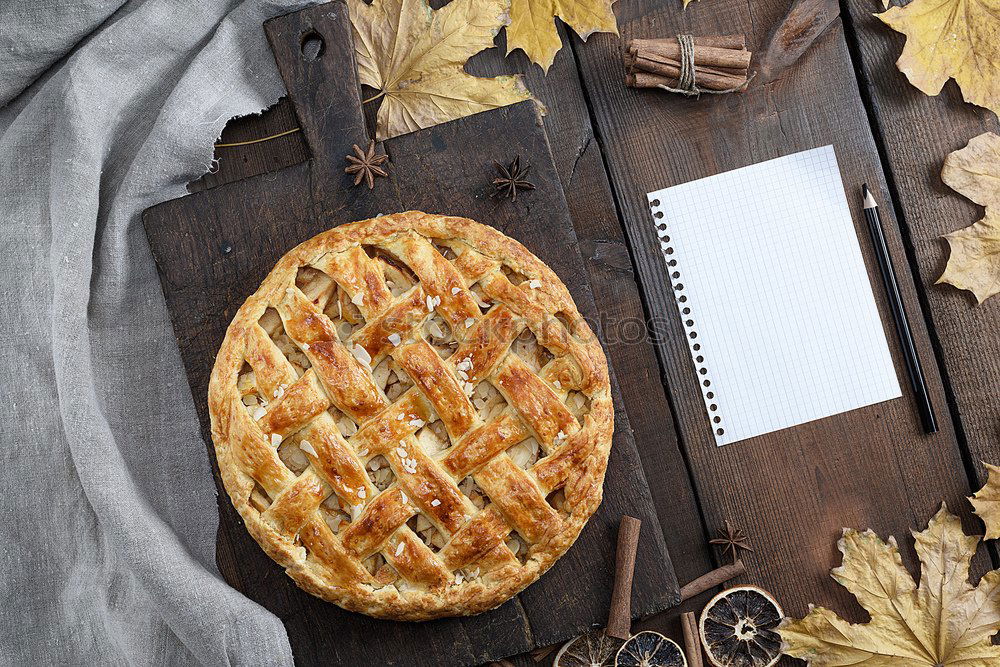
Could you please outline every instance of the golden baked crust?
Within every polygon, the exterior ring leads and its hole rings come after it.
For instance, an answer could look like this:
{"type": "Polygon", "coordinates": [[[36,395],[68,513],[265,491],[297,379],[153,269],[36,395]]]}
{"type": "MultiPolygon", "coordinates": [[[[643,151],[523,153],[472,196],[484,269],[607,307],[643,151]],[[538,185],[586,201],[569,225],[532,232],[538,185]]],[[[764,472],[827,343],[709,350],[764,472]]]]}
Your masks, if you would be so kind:
{"type": "Polygon", "coordinates": [[[226,490],[256,541],[304,590],[350,610],[384,618],[411,620],[478,613],[497,606],[537,579],[568,549],[599,504],[614,426],[607,365],[602,349],[556,274],[515,240],[472,220],[411,211],[347,224],[320,234],[289,251],[236,313],[217,356],[208,392],[213,441],[226,490]]]}

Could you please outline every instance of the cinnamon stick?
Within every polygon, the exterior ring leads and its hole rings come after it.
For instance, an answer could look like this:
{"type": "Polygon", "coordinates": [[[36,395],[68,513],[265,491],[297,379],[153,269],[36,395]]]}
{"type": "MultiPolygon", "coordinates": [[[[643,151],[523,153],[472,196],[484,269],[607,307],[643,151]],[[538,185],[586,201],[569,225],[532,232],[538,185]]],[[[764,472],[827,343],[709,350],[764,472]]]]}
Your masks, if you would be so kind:
{"type": "Polygon", "coordinates": [[[688,667],[703,667],[701,648],[700,636],[698,628],[698,623],[693,612],[686,612],[681,615],[681,621],[686,658],[688,667]]]}
{"type": "Polygon", "coordinates": [[[705,574],[682,587],[680,593],[682,602],[745,573],[746,569],[742,561],[738,559],[735,563],[718,568],[705,574]]]}
{"type": "MultiPolygon", "coordinates": [[[[626,75],[626,85],[635,88],[656,88],[662,85],[672,88],[677,88],[679,84],[679,67],[676,76],[666,76],[640,71],[633,72],[626,75]]],[[[696,80],[698,86],[703,89],[710,90],[727,90],[740,87],[746,82],[746,77],[707,75],[703,77],[699,75],[696,80]]]]}
{"type": "MultiPolygon", "coordinates": [[[[626,66],[634,69],[638,61],[679,66],[681,59],[645,52],[634,53],[626,53],[624,57],[624,62],[626,66]]],[[[722,67],[705,65],[700,63],[695,63],[696,67],[710,72],[724,74],[746,74],[749,69],[740,67],[722,67]]]]}
{"type": "MultiPolygon", "coordinates": [[[[695,43],[693,48],[694,62],[698,65],[743,69],[749,68],[751,52],[743,50],[705,46],[695,43]]],[[[636,45],[637,40],[632,40],[633,48],[629,48],[629,52],[635,55],[649,58],[653,56],[658,56],[671,59],[679,62],[681,53],[679,44],[675,41],[671,42],[666,40],[642,40],[642,44],[636,45]]]]}
{"type": "Polygon", "coordinates": [[[631,593],[635,562],[641,524],[640,520],[629,516],[623,516],[620,523],[618,535],[614,583],[608,620],[605,632],[610,637],[626,640],[631,636],[631,593]]]}
{"type": "MultiPolygon", "coordinates": [[[[695,80],[698,86],[715,90],[724,90],[740,86],[746,81],[747,75],[745,71],[740,73],[730,70],[721,70],[695,66],[695,80]]],[[[681,69],[679,63],[662,63],[642,58],[638,58],[633,66],[633,70],[646,72],[679,80],[681,69]]]]}
{"type": "MultiPolygon", "coordinates": [[[[693,37],[693,41],[696,46],[707,46],[728,49],[746,50],[745,35],[723,35],[721,36],[697,36],[693,37]]],[[[651,43],[665,42],[677,44],[677,40],[675,36],[670,37],[655,39],[634,39],[630,41],[630,46],[641,47],[651,43]]]]}

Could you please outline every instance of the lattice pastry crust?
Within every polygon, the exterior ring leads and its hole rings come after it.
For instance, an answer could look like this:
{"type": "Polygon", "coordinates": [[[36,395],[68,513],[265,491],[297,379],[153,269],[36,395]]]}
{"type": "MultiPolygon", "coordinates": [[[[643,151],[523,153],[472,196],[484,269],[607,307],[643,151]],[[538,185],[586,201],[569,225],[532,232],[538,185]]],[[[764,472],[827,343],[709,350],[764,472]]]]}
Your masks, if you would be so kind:
{"type": "Polygon", "coordinates": [[[515,240],[472,220],[410,211],[340,226],[310,239],[287,253],[235,315],[218,354],[209,389],[212,434],[224,485],[251,534],[303,589],[348,609],[379,617],[411,620],[478,613],[497,606],[534,581],[568,549],[599,504],[614,424],[608,373],[602,349],[556,274],[515,240]]]}

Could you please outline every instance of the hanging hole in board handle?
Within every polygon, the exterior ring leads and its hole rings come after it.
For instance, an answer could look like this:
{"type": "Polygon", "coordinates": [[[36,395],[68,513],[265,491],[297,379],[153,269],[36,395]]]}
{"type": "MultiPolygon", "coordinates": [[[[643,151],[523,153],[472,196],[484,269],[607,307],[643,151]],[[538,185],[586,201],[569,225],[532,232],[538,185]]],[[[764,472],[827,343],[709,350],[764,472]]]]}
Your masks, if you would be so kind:
{"type": "Polygon", "coordinates": [[[325,43],[321,35],[314,30],[310,30],[303,35],[300,44],[300,50],[305,60],[310,61],[314,61],[320,58],[325,50],[325,43]]]}

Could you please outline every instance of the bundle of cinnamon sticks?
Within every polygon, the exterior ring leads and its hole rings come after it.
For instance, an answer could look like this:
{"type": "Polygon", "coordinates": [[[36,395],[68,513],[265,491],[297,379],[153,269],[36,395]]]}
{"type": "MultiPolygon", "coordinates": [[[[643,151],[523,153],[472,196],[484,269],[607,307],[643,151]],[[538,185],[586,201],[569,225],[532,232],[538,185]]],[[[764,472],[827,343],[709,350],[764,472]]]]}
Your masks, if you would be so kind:
{"type": "MultiPolygon", "coordinates": [[[[693,56],[694,92],[703,91],[721,92],[741,89],[747,84],[751,53],[746,48],[745,37],[741,35],[693,37],[693,56]]],[[[682,60],[683,55],[681,45],[676,37],[656,39],[634,39],[629,42],[625,55],[626,75],[626,85],[637,88],[654,88],[663,86],[673,89],[681,88],[682,60]]]]}

